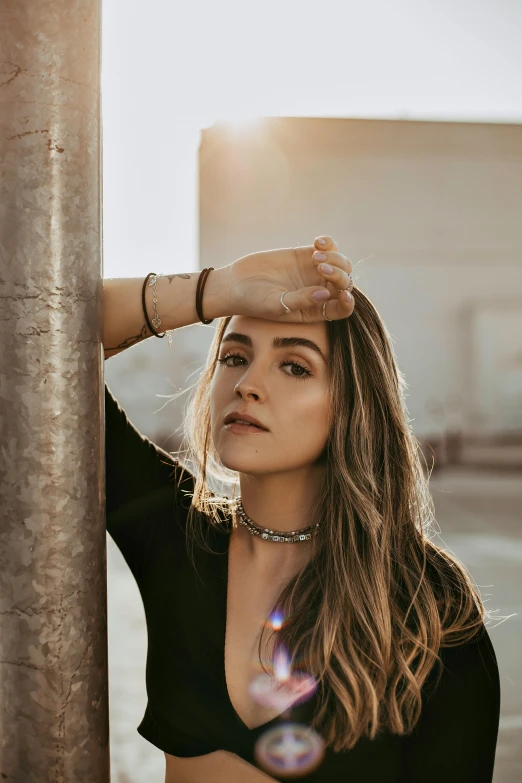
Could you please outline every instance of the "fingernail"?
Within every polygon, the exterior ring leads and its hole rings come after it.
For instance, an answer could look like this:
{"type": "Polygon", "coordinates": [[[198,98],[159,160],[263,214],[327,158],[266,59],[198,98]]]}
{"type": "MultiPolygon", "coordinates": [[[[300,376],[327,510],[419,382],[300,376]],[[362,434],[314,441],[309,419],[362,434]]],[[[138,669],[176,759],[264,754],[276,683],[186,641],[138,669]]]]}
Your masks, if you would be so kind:
{"type": "Polygon", "coordinates": [[[328,264],[323,263],[319,265],[319,267],[321,270],[322,271],[329,274],[333,272],[333,267],[332,267],[328,264]]]}
{"type": "Polygon", "coordinates": [[[326,254],[322,253],[316,253],[318,252],[314,253],[314,258],[317,260],[322,261],[326,261],[327,259],[327,258],[326,254]]]}
{"type": "Polygon", "coordinates": [[[326,244],[326,240],[324,239],[317,239],[317,244],[321,245],[322,246],[326,244]]]}
{"type": "Polygon", "coordinates": [[[315,301],[319,301],[330,298],[330,292],[325,290],[319,290],[312,293],[312,299],[315,301]]]}

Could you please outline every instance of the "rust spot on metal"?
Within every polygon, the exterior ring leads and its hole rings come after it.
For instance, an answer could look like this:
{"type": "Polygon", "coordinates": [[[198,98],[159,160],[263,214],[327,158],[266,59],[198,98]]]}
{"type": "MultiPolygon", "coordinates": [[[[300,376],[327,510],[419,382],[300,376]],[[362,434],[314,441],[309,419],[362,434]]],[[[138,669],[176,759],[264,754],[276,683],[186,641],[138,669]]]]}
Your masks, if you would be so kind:
{"type": "Polygon", "coordinates": [[[64,148],[61,148],[56,145],[52,140],[53,139],[48,139],[48,143],[47,144],[49,151],[56,151],[60,153],[64,153],[64,148]],[[55,144],[54,145],[54,146],[51,145],[55,144]]]}
{"type": "Polygon", "coordinates": [[[11,140],[17,138],[21,139],[25,136],[26,136],[38,133],[49,133],[49,130],[45,129],[42,130],[28,131],[19,134],[15,134],[11,136],[6,137],[7,140],[11,140]]]}
{"type": "Polygon", "coordinates": [[[3,65],[11,66],[13,70],[6,81],[0,81],[0,87],[10,84],[16,78],[23,72],[27,70],[22,68],[18,65],[14,64],[9,61],[1,61],[3,65]]]}

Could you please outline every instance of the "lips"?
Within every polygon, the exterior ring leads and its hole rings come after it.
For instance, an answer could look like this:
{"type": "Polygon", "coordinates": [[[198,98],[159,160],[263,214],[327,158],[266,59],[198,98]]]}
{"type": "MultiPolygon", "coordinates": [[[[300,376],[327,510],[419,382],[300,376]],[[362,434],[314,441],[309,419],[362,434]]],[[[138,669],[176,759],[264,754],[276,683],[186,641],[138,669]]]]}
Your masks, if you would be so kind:
{"type": "Polygon", "coordinates": [[[269,434],[267,430],[249,423],[245,423],[238,421],[232,421],[223,425],[223,426],[226,431],[239,437],[242,436],[249,436],[269,434]]]}
{"type": "Polygon", "coordinates": [[[263,430],[268,431],[266,427],[258,420],[254,417],[248,414],[237,411],[233,411],[225,416],[224,425],[228,424],[238,420],[253,425],[259,429],[263,430]]]}
{"type": "Polygon", "coordinates": [[[261,431],[265,431],[261,428],[256,425],[252,424],[248,422],[237,420],[238,421],[235,420],[228,423],[224,426],[229,426],[233,424],[247,428],[255,429],[261,431]]]}

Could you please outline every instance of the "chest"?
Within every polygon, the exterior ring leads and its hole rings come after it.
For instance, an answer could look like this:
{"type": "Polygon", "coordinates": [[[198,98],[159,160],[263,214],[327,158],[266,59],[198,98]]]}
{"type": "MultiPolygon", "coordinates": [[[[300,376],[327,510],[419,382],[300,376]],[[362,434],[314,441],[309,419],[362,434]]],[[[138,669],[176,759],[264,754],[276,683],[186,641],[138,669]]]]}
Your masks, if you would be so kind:
{"type": "Polygon", "coordinates": [[[270,623],[270,614],[275,602],[294,571],[274,576],[257,574],[247,563],[231,551],[229,557],[226,623],[224,654],[225,677],[229,698],[237,714],[249,729],[253,729],[277,717],[280,713],[279,709],[265,707],[256,702],[249,693],[249,686],[255,678],[264,673],[258,658],[262,659],[267,671],[271,673],[275,638],[277,632],[273,632],[270,623]],[[260,634],[266,625],[262,646],[259,651],[260,634]]]}

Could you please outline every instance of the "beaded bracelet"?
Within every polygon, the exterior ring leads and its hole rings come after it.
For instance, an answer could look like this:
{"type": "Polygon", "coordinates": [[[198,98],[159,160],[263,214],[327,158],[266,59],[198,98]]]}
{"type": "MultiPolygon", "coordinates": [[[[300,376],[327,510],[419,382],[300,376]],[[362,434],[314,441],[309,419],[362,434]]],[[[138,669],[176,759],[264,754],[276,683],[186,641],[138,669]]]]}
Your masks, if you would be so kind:
{"type": "MultiPolygon", "coordinates": [[[[150,331],[155,337],[162,338],[168,336],[169,349],[172,345],[172,334],[174,330],[169,330],[160,334],[155,330],[160,328],[161,322],[157,309],[157,278],[164,275],[155,273],[149,273],[145,278],[142,289],[142,304],[145,320],[150,331]],[[153,295],[153,300],[155,315],[151,322],[147,314],[145,296],[147,281],[149,286],[154,286],[153,295]]],[[[202,309],[202,300],[204,287],[209,274],[214,268],[203,268],[198,280],[196,295],[196,310],[201,323],[208,324],[212,323],[214,319],[204,319],[202,309]]]]}

